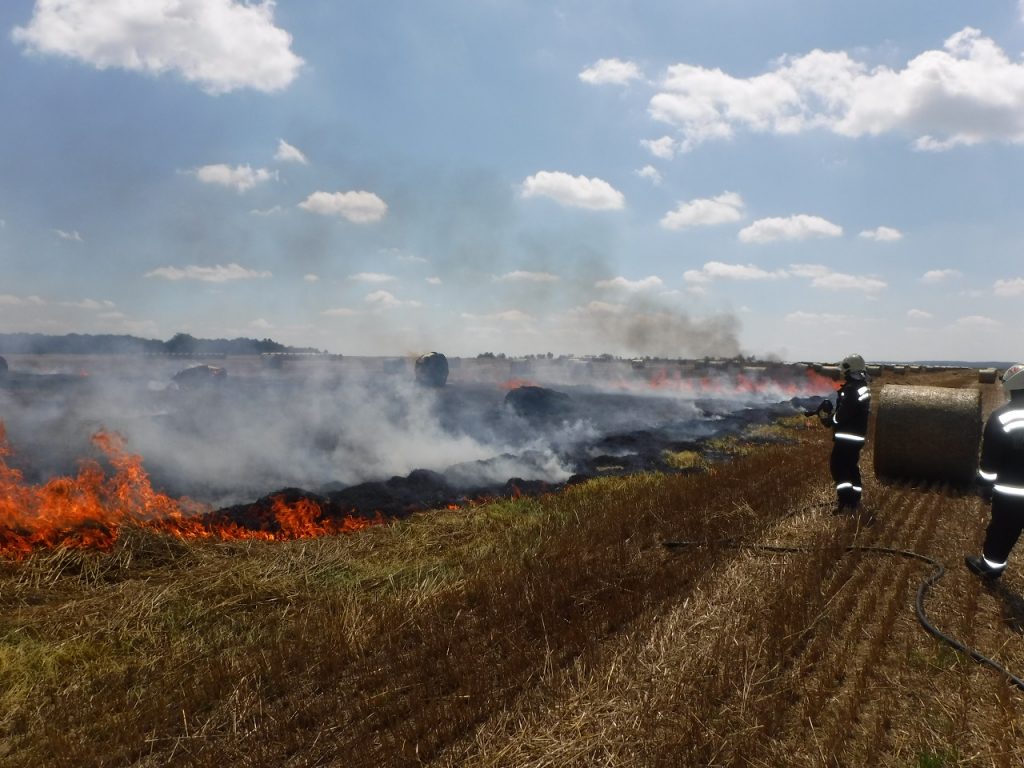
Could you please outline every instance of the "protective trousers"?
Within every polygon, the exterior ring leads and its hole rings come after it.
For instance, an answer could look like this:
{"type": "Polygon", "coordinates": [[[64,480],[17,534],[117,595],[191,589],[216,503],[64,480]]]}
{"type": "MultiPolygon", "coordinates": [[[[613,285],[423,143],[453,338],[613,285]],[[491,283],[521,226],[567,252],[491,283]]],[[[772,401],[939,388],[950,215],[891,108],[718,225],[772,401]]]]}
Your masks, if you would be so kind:
{"type": "Polygon", "coordinates": [[[856,509],[860,501],[862,492],[861,475],[859,468],[859,458],[863,443],[835,438],[830,459],[830,467],[831,475],[835,483],[839,508],[845,508],[856,509]]]}
{"type": "Polygon", "coordinates": [[[992,495],[991,519],[987,528],[983,551],[985,559],[993,563],[1005,564],[1010,553],[1024,529],[1024,497],[1009,496],[997,492],[992,495]]]}

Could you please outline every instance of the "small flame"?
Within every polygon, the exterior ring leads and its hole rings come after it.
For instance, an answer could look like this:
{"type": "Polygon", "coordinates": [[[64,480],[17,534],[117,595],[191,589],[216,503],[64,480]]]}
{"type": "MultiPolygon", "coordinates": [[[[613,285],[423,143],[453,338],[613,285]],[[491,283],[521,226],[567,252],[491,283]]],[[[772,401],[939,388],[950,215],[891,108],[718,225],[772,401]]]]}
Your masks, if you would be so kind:
{"type": "Polygon", "coordinates": [[[499,388],[503,391],[509,391],[526,386],[536,386],[536,383],[530,380],[519,378],[513,378],[499,384],[499,388]]]}

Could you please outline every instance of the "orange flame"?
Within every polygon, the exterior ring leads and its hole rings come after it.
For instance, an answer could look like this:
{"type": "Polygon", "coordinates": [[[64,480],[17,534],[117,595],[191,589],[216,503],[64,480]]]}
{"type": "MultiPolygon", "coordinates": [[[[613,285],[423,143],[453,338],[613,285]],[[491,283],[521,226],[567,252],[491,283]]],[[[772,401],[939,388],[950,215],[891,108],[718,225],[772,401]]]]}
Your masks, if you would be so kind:
{"type": "Polygon", "coordinates": [[[317,537],[357,531],[384,521],[380,515],[373,520],[349,516],[339,519],[324,517],[322,508],[313,500],[304,498],[289,504],[280,496],[272,498],[272,529],[253,530],[229,521],[209,519],[210,508],[186,498],[175,499],[154,490],[140,456],[128,453],[120,434],[98,432],[92,440],[109,462],[114,471],[109,477],[95,460],[83,461],[76,477],[56,477],[39,486],[25,483],[21,472],[9,466],[7,459],[12,453],[6,437],[6,427],[0,420],[0,556],[22,558],[37,549],[56,547],[110,549],[117,540],[123,527],[133,526],[164,533],[183,539],[260,540],[270,541],[317,537]]]}
{"type": "Polygon", "coordinates": [[[535,382],[527,379],[517,378],[512,378],[499,384],[499,388],[503,391],[508,391],[526,386],[536,386],[535,382]]]}

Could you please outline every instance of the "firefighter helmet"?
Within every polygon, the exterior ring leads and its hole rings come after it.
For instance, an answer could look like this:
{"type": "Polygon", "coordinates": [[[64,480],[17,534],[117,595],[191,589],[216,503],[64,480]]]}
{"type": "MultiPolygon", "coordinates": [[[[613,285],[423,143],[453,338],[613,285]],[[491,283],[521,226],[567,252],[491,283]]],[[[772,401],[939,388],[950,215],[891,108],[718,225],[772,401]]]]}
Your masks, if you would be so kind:
{"type": "Polygon", "coordinates": [[[1002,384],[1005,391],[1010,392],[1020,390],[1024,390],[1024,364],[1018,363],[1007,369],[1003,374],[1001,378],[1002,384]]]}
{"type": "Polygon", "coordinates": [[[866,365],[862,356],[858,354],[853,354],[844,358],[839,366],[844,375],[859,374],[863,374],[866,370],[866,365]]]}

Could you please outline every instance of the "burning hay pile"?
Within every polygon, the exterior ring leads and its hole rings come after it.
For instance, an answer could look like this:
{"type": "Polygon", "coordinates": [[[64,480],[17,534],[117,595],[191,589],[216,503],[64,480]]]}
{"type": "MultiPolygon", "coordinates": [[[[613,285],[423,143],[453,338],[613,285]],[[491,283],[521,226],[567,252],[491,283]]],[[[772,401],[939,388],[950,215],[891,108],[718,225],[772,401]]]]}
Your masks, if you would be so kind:
{"type": "Polygon", "coordinates": [[[980,392],[975,389],[957,389],[931,386],[885,385],[880,392],[874,442],[874,468],[879,477],[935,480],[964,484],[972,481],[976,473],[982,425],[980,392]]]}
{"type": "Polygon", "coordinates": [[[125,530],[140,529],[189,540],[286,540],[331,535],[359,530],[371,524],[371,520],[349,516],[325,501],[301,492],[276,494],[247,506],[246,517],[214,513],[208,507],[185,498],[175,499],[154,490],[139,456],[127,453],[120,436],[99,432],[92,439],[113,471],[108,475],[97,461],[84,461],[76,477],[56,477],[41,485],[26,484],[20,471],[8,465],[11,454],[4,427],[0,421],[0,556],[21,558],[40,548],[110,549],[125,530]]]}

